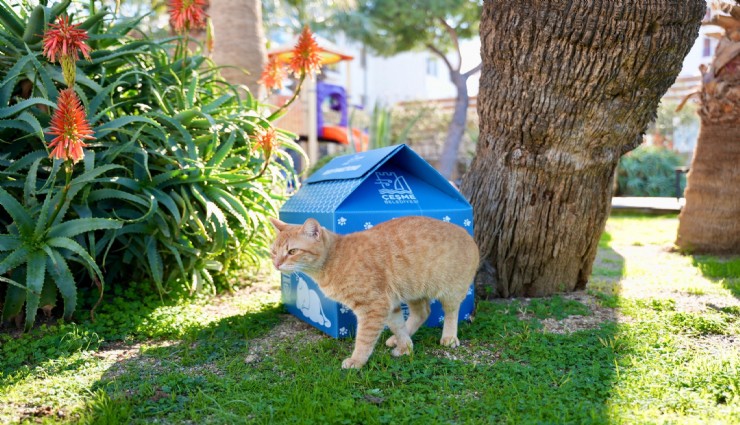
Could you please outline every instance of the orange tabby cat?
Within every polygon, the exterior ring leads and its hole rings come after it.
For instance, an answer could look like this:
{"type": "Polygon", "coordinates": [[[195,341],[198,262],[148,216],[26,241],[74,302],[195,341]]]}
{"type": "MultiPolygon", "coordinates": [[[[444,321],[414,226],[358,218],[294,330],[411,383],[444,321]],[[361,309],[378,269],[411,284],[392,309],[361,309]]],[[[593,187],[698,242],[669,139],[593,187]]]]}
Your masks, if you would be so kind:
{"type": "Polygon", "coordinates": [[[366,363],[385,324],[394,333],[386,342],[394,356],[409,354],[413,346],[411,337],[426,320],[430,312],[430,301],[436,298],[441,302],[445,315],[440,344],[451,347],[458,347],[457,329],[459,308],[475,275],[479,261],[479,253],[475,242],[464,229],[456,225],[425,217],[405,217],[388,221],[365,231],[340,236],[322,227],[311,217],[302,225],[291,225],[275,219],[270,219],[279,233],[271,249],[275,267],[282,272],[300,271],[308,275],[318,284],[325,295],[348,306],[357,317],[358,324],[354,352],[342,362],[342,368],[360,368],[366,363]],[[400,305],[403,301],[409,306],[410,314],[405,323],[400,305]]]}

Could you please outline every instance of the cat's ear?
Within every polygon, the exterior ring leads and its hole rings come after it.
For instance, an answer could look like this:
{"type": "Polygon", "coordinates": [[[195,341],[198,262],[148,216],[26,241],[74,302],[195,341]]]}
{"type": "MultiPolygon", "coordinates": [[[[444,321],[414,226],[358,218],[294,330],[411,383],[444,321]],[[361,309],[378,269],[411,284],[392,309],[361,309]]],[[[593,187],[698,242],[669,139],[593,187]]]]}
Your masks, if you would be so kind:
{"type": "Polygon", "coordinates": [[[308,218],[303,225],[302,228],[303,233],[307,236],[318,241],[320,239],[322,230],[320,224],[316,220],[312,218],[308,218]]]}
{"type": "Polygon", "coordinates": [[[268,218],[272,224],[278,232],[283,231],[288,225],[288,224],[272,217],[268,218]]]}

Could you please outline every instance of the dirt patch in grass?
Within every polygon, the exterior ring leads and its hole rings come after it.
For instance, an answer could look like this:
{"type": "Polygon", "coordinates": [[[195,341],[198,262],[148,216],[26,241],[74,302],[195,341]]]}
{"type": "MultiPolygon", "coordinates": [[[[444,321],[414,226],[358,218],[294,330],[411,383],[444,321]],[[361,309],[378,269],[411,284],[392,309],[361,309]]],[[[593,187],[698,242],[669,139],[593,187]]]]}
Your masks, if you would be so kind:
{"type": "Polygon", "coordinates": [[[501,355],[501,350],[497,348],[492,344],[478,344],[472,345],[466,341],[461,341],[461,345],[455,348],[437,347],[430,349],[427,353],[436,357],[456,361],[460,361],[474,365],[493,365],[498,361],[501,355]]]}
{"type": "Polygon", "coordinates": [[[248,352],[245,358],[245,363],[250,364],[258,363],[266,357],[275,353],[279,345],[288,341],[295,347],[299,347],[307,344],[316,342],[327,337],[315,328],[291,315],[285,315],[281,316],[281,322],[264,336],[250,340],[248,352]]]}
{"type": "MultiPolygon", "coordinates": [[[[621,314],[616,309],[602,306],[596,297],[583,291],[574,292],[572,293],[562,294],[558,295],[565,300],[569,300],[578,302],[588,307],[590,314],[582,315],[570,315],[560,320],[551,317],[540,320],[544,332],[562,334],[566,334],[579,331],[599,328],[603,324],[607,322],[628,322],[633,320],[627,316],[621,314]]],[[[527,305],[531,302],[531,299],[520,299],[523,311],[518,314],[519,320],[531,320],[537,318],[534,314],[526,310],[527,305]]]]}

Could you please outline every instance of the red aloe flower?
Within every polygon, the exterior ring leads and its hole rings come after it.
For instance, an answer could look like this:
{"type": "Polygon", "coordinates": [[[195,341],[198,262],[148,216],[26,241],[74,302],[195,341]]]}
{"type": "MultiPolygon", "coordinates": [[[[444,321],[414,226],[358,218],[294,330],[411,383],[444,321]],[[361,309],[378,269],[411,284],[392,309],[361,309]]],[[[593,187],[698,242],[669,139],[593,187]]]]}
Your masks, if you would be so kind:
{"type": "Polygon", "coordinates": [[[169,0],[168,4],[171,24],[176,33],[182,33],[191,29],[200,28],[205,28],[207,15],[204,9],[207,5],[206,0],[169,0]]]}
{"type": "Polygon", "coordinates": [[[259,130],[254,137],[255,141],[254,147],[262,149],[264,153],[266,158],[269,158],[274,149],[279,145],[275,129],[271,127],[259,130]]]}
{"type": "Polygon", "coordinates": [[[49,29],[45,31],[43,38],[43,53],[52,63],[57,61],[57,57],[63,58],[65,57],[73,59],[75,62],[79,57],[80,52],[86,59],[90,60],[90,47],[84,42],[89,38],[86,30],[78,28],[80,24],[70,25],[68,16],[60,16],[56,24],[50,24],[49,29]]]}
{"type": "Polygon", "coordinates": [[[49,157],[64,160],[70,160],[75,163],[82,159],[84,155],[82,148],[87,146],[82,139],[94,139],[92,130],[86,118],[84,109],[80,101],[73,89],[69,88],[60,92],[57,102],[57,107],[51,120],[50,129],[48,133],[57,136],[49,144],[49,148],[53,148],[49,157]]]}
{"type": "Polygon", "coordinates": [[[267,89],[269,91],[275,90],[283,88],[283,81],[287,76],[287,72],[278,59],[276,55],[269,58],[269,60],[264,69],[258,82],[264,85],[267,89]]]}
{"type": "Polygon", "coordinates": [[[290,68],[295,75],[299,76],[303,74],[310,74],[314,72],[319,72],[321,64],[321,59],[319,54],[320,48],[313,36],[308,26],[305,26],[299,37],[298,42],[294,48],[293,52],[293,56],[289,65],[290,68]]]}

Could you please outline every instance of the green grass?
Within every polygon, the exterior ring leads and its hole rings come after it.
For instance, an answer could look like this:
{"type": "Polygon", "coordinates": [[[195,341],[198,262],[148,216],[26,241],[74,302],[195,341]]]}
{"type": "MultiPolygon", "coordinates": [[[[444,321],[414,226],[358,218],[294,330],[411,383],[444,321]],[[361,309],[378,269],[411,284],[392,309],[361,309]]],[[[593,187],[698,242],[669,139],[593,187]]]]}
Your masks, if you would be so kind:
{"type": "Polygon", "coordinates": [[[732,288],[737,281],[734,258],[686,257],[665,250],[675,237],[676,217],[617,216],[609,219],[588,289],[589,304],[561,295],[543,299],[479,302],[474,323],[460,325],[461,348],[447,349],[438,346],[440,329],[423,328],[415,335],[414,355],[395,359],[381,342],[363,370],[341,371],[340,362],[351,353],[353,340],[333,340],[287,316],[279,303],[279,291],[248,290],[216,300],[200,298],[173,304],[140,295],[137,287],[110,297],[101,307],[93,324],[81,313],[76,322],[42,326],[23,336],[0,335],[0,422],[111,424],[188,423],[221,424],[244,423],[349,423],[474,423],[740,423],[740,301],[732,288]],[[565,324],[575,320],[591,324],[573,332],[552,333],[542,324],[553,321],[565,324]]]}

